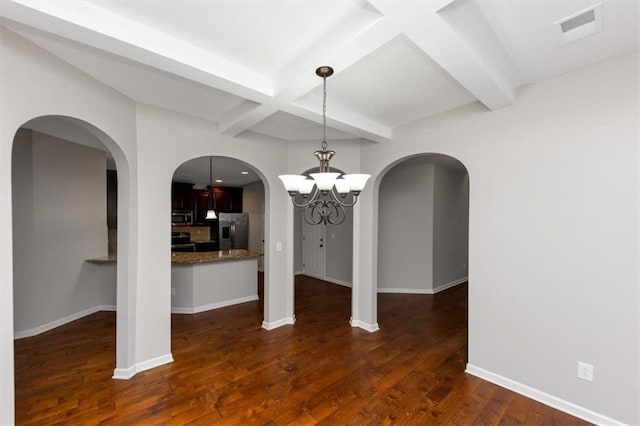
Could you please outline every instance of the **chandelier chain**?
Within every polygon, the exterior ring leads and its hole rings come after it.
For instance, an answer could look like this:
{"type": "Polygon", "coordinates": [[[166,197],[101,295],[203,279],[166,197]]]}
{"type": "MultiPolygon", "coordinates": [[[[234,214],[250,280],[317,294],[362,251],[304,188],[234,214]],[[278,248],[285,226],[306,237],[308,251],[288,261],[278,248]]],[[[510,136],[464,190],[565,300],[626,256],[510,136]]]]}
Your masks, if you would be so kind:
{"type": "Polygon", "coordinates": [[[328,145],[326,139],[327,128],[326,109],[326,96],[327,92],[326,87],[326,81],[327,79],[325,75],[323,78],[323,112],[322,110],[323,116],[323,134],[322,145],[321,143],[322,150],[327,150],[328,145]]]}

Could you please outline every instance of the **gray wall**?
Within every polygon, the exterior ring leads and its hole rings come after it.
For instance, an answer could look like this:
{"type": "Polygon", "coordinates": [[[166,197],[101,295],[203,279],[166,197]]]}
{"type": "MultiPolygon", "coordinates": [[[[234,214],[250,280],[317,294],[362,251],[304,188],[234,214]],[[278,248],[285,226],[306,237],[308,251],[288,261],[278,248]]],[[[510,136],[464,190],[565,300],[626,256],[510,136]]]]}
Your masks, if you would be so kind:
{"type": "MultiPolygon", "coordinates": [[[[349,208],[346,211],[346,217],[344,222],[339,225],[327,225],[325,229],[325,279],[337,283],[348,286],[352,285],[353,233],[353,209],[349,208]]],[[[295,273],[302,273],[302,268],[303,250],[302,237],[303,223],[302,210],[298,208],[294,208],[294,269],[295,273]]]]}
{"type": "Polygon", "coordinates": [[[460,171],[454,171],[435,163],[434,168],[434,201],[433,206],[434,210],[433,217],[434,221],[433,232],[433,288],[437,289],[458,282],[462,279],[466,278],[468,261],[469,185],[468,173],[460,171]]]}
{"type": "MultiPolygon", "coordinates": [[[[261,253],[264,253],[264,247],[263,243],[264,237],[264,216],[265,194],[263,182],[259,181],[243,186],[243,211],[249,214],[249,250],[261,253]]],[[[263,269],[263,257],[258,259],[258,269],[263,269]]]]}
{"type": "MultiPolygon", "coordinates": [[[[394,129],[393,142],[362,147],[361,160],[375,176],[396,161],[424,153],[443,153],[462,161],[470,175],[469,281],[469,316],[468,369],[474,374],[593,419],[601,414],[627,424],[639,424],[640,376],[638,303],[639,299],[639,150],[638,53],[620,57],[521,88],[513,106],[489,112],[483,105],[474,104],[394,129]],[[592,384],[576,377],[578,360],[595,366],[595,378],[592,384]]],[[[356,320],[374,323],[376,312],[365,285],[373,281],[374,259],[363,255],[356,274],[360,296],[356,320]]],[[[355,244],[364,252],[371,244],[375,216],[362,214],[355,244]]],[[[363,192],[361,211],[373,209],[375,200],[363,192]]],[[[601,416],[599,424],[614,423],[601,416]]]]}
{"type": "Polygon", "coordinates": [[[467,171],[454,169],[439,164],[437,157],[426,156],[406,161],[395,166],[386,174],[381,182],[379,195],[378,264],[378,291],[402,293],[433,293],[465,280],[468,260],[468,229],[469,199],[468,178],[467,171]]]}
{"type": "Polygon", "coordinates": [[[390,170],[384,177],[380,185],[379,196],[378,247],[378,291],[389,292],[430,293],[433,287],[432,249],[433,245],[433,179],[434,169],[433,164],[399,164],[390,170]]]}
{"type": "Polygon", "coordinates": [[[346,217],[344,222],[339,225],[327,225],[325,231],[326,252],[325,268],[327,279],[351,286],[352,281],[353,237],[353,209],[349,208],[346,212],[346,217]]]}
{"type": "Polygon", "coordinates": [[[56,322],[102,304],[99,283],[90,273],[90,266],[83,261],[88,258],[107,255],[106,197],[106,157],[104,152],[31,131],[19,131],[13,154],[13,172],[14,288],[14,331],[19,334],[56,322]]]}

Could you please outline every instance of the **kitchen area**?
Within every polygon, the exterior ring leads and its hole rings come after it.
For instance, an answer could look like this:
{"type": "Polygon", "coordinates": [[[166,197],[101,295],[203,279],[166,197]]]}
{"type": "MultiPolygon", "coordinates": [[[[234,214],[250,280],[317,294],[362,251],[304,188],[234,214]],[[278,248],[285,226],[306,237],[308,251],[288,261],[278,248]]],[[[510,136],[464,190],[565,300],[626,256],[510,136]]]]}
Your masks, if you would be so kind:
{"type": "MultiPolygon", "coordinates": [[[[171,313],[191,314],[258,299],[258,272],[262,267],[262,258],[264,239],[264,187],[258,175],[240,161],[218,157],[201,157],[186,162],[176,170],[171,186],[171,229],[171,313]]],[[[117,179],[108,179],[107,201],[110,249],[107,257],[88,259],[87,262],[100,267],[102,285],[113,285],[113,304],[115,304],[115,283],[105,284],[112,280],[103,278],[114,276],[117,259],[112,235],[116,236],[117,220],[113,215],[117,208],[117,202],[111,194],[117,194],[117,179]],[[106,271],[110,264],[114,271],[106,271]]]]}
{"type": "Polygon", "coordinates": [[[172,186],[172,205],[171,220],[172,224],[171,243],[172,252],[207,252],[220,250],[241,249],[248,249],[249,213],[242,212],[243,204],[243,187],[207,187],[200,190],[199,185],[191,183],[173,181],[172,186]],[[215,218],[208,218],[206,213],[211,210],[215,211],[215,218]]]}

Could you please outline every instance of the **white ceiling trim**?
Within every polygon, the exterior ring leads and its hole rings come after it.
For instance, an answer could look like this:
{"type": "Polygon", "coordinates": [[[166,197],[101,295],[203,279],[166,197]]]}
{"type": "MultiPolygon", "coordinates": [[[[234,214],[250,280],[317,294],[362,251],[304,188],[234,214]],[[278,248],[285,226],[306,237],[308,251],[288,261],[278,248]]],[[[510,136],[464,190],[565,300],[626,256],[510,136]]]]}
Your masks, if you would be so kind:
{"type": "Polygon", "coordinates": [[[515,87],[513,83],[504,77],[503,73],[498,72],[496,66],[488,67],[484,65],[493,61],[486,57],[478,58],[478,52],[474,52],[465,41],[437,12],[446,6],[460,0],[449,0],[426,2],[389,2],[385,0],[369,0],[369,2],[388,18],[393,21],[398,28],[433,60],[487,107],[492,110],[511,105],[515,102],[515,87]]]}
{"type": "MultiPolygon", "coordinates": [[[[342,109],[338,106],[331,106],[332,115],[327,114],[327,122],[329,126],[338,130],[356,135],[374,142],[386,142],[391,140],[392,134],[392,129],[369,119],[350,110],[342,109]],[[336,120],[336,116],[341,118],[336,120]]],[[[322,113],[321,108],[317,110],[310,109],[305,106],[294,104],[283,105],[281,110],[290,114],[312,121],[322,123],[322,113]]]]}
{"type": "Polygon", "coordinates": [[[227,92],[257,102],[263,102],[273,95],[273,83],[267,76],[257,73],[223,58],[172,37],[166,34],[86,2],[47,2],[19,0],[1,2],[0,15],[10,20],[38,28],[47,32],[91,46],[227,92]]]}

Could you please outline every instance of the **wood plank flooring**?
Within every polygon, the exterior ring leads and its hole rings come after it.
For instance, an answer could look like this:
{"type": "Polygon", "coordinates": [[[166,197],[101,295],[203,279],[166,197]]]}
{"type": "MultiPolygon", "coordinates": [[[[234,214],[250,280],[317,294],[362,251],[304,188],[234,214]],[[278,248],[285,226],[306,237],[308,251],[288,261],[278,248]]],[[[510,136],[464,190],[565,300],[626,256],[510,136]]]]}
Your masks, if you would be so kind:
{"type": "Polygon", "coordinates": [[[467,287],[463,284],[435,296],[383,294],[379,296],[379,332],[371,333],[349,327],[350,289],[306,277],[296,279],[296,324],[268,332],[260,328],[263,302],[252,302],[199,314],[172,316],[172,350],[174,363],[141,373],[128,381],[111,380],[115,362],[115,313],[100,312],[38,336],[15,341],[16,383],[16,419],[18,424],[215,425],[282,425],[297,424],[352,425],[420,424],[483,425],[501,424],[550,425],[588,424],[570,416],[464,373],[467,355],[467,287]]]}

